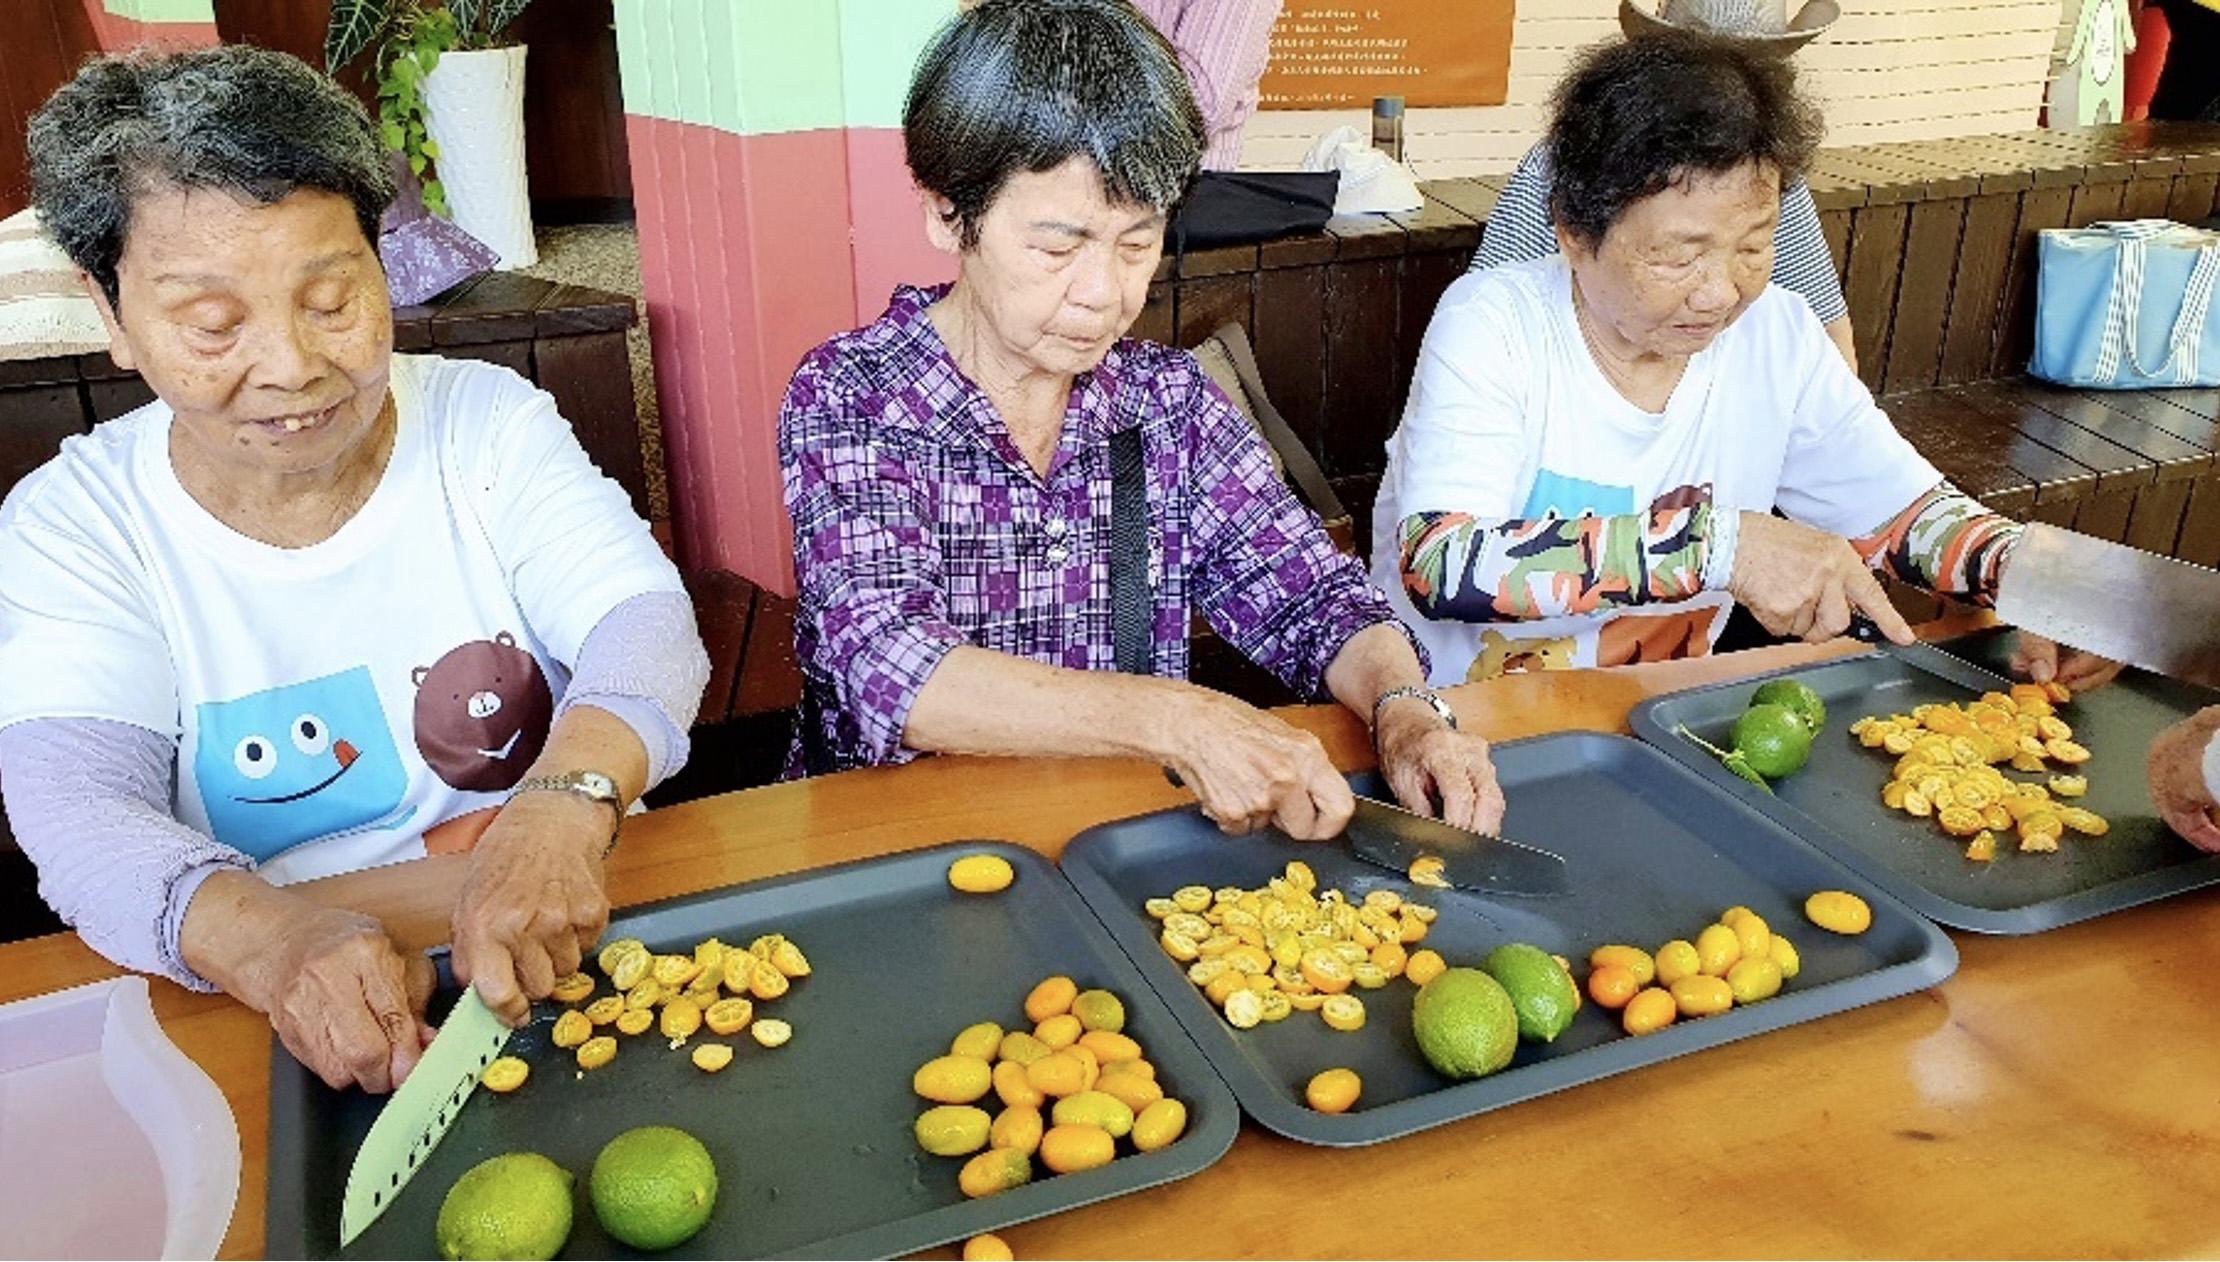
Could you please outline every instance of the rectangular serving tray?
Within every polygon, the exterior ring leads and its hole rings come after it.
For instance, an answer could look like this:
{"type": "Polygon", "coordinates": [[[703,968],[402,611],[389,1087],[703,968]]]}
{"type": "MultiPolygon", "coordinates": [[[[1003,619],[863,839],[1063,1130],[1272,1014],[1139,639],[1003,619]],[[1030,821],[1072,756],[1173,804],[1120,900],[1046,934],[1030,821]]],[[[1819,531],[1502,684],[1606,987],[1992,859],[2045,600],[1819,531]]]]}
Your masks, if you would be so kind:
{"type": "MultiPolygon", "coordinates": [[[[624,1038],[614,1062],[580,1077],[572,1054],[547,1041],[560,1005],[543,1004],[508,1047],[532,1066],[532,1077],[514,1095],[475,1092],[442,1142],[388,1211],[344,1255],[366,1257],[436,1257],[433,1225],[449,1186],[477,1162],[508,1151],[538,1150],[580,1177],[578,1209],[564,1257],[635,1256],[600,1231],[584,1193],[594,1155],[609,1138],[636,1125],[675,1124],[700,1138],[717,1162],[721,1191],[707,1228],[663,1257],[869,1257],[915,1251],[1193,1174],[1222,1157],[1239,1129],[1236,1100],[1053,866],[1027,849],[987,842],[960,843],[832,867],[620,912],[604,938],[639,937],[654,951],[686,951],[711,935],[742,949],[760,933],[783,932],[807,953],[813,973],[756,1012],[792,1023],[792,1042],[765,1050],[742,1033],[724,1038],[737,1054],[725,1071],[706,1075],[655,1031],[624,1038]],[[1125,1155],[1095,1170],[1055,1176],[1036,1165],[1034,1182],[984,1199],[966,1199],[957,1188],[960,1161],[920,1151],[912,1124],[929,1103],[911,1093],[911,1073],[980,1020],[1022,1027],[1024,996],[1041,978],[1060,973],[1123,998],[1128,1026],[1190,1117],[1184,1137],[1156,1153],[1125,1155]],[[981,851],[1004,856],[1018,872],[1014,885],[995,895],[959,895],[946,880],[953,859],[981,851]]],[[[338,1213],[349,1166],[383,1099],[326,1087],[273,1043],[267,1238],[269,1257],[338,1257],[338,1213]]],[[[435,1019],[457,994],[443,988],[435,1019]]]]}
{"type": "MultiPolygon", "coordinates": [[[[2055,853],[2018,853],[2015,836],[2000,833],[1997,858],[1985,864],[1964,859],[1965,841],[1947,836],[1934,821],[1887,808],[1879,798],[1898,757],[1862,747],[1847,729],[1860,716],[1905,713],[1926,702],[1973,702],[1983,691],[2002,689],[2011,631],[2001,628],[1937,644],[1891,649],[1783,672],[1810,685],[1827,705],[1827,720],[1802,771],[1774,783],[1772,796],[1734,777],[1711,755],[1674,733],[1679,725],[1724,748],[1731,726],[1765,676],[1693,689],[1644,701],[1628,717],[1636,735],[1830,854],[1924,915],[1961,929],[2004,934],[2039,932],[2220,881],[2220,857],[2203,854],[2173,834],[2157,816],[2148,796],[2146,754],[2157,733],[2220,696],[2135,669],[2057,710],[2094,757],[2077,769],[2089,782],[2080,804],[2108,819],[2110,830],[2096,839],[2068,833],[2055,853]]],[[[2009,780],[2042,782],[2046,777],[2006,770],[2009,780]]]]}
{"type": "MultiPolygon", "coordinates": [[[[1957,951],[1936,927],[1743,803],[1641,743],[1619,736],[1572,731],[1495,746],[1495,763],[1509,803],[1505,834],[1564,856],[1575,892],[1565,897],[1525,899],[1421,888],[1357,860],[1339,843],[1298,843],[1276,832],[1229,839],[1192,807],[1102,825],[1076,837],[1061,856],[1063,870],[1254,1118],[1284,1136],[1326,1146],[1371,1144],[1720,1044],[1934,986],[1955,971],[1957,951]],[[1414,986],[1402,978],[1359,994],[1368,1009],[1365,1026],[1351,1033],[1333,1030],[1308,1011],[1245,1031],[1231,1027],[1158,944],[1159,925],[1143,911],[1144,901],[1189,884],[1257,888],[1296,858],[1311,865],[1322,888],[1340,888],[1354,900],[1383,887],[1440,910],[1424,943],[1452,965],[1476,966],[1496,945],[1520,940],[1575,960],[1582,977],[1588,952],[1610,942],[1654,948],[1673,938],[1692,938],[1730,905],[1747,905],[1788,937],[1802,956],[1802,971],[1777,997],[1638,1038],[1624,1035],[1616,1014],[1588,1003],[1552,1044],[1522,1044],[1510,1067],[1486,1078],[1454,1082],[1434,1072],[1420,1055],[1410,1026],[1414,986]],[[1856,938],[1825,933],[1803,918],[1802,901],[1820,888],[1853,890],[1873,904],[1874,926],[1856,938]],[[1364,1085],[1356,1108],[1339,1116],[1313,1112],[1302,1100],[1310,1076],[1336,1066],[1355,1069],[1364,1085]]],[[[1383,791],[1369,776],[1359,791],[1383,791]]]]}

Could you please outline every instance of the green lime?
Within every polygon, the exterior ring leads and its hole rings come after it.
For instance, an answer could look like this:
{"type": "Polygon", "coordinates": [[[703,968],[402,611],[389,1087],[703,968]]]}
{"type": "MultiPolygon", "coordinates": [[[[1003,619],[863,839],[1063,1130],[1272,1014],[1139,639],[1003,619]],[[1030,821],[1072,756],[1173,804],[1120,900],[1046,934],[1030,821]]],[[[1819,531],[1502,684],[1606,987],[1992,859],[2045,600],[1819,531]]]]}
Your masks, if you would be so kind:
{"type": "Polygon", "coordinates": [[[1551,1043],[1571,1022],[1579,1002],[1569,973],[1552,955],[1530,944],[1511,943],[1498,947],[1484,959],[1480,968],[1507,992],[1517,1013],[1519,1037],[1531,1042],[1551,1043]]]}
{"type": "Polygon", "coordinates": [[[1753,695],[1751,705],[1776,704],[1785,707],[1802,719],[1809,730],[1816,735],[1825,724],[1826,709],[1823,701],[1816,692],[1800,680],[1784,677],[1770,680],[1759,686],[1753,695]]]}
{"type": "Polygon", "coordinates": [[[1426,982],[1414,1000],[1413,1030],[1421,1051],[1435,1070],[1451,1078],[1476,1078],[1498,1071],[1510,1063],[1517,1045],[1519,1016],[1506,989],[1486,972],[1469,968],[1449,968],[1426,982]]]}
{"type": "Polygon", "coordinates": [[[1753,705],[1737,720],[1731,732],[1731,744],[1752,771],[1770,780],[1795,774],[1808,760],[1813,738],[1812,731],[1795,712],[1780,704],[1763,703],[1753,705]]]}
{"type": "Polygon", "coordinates": [[[713,1159],[699,1141],[682,1130],[665,1126],[648,1126],[626,1131],[608,1142],[595,1159],[590,1178],[590,1196],[598,1221],[611,1238],[644,1251],[670,1248],[694,1236],[708,1220],[717,1196],[718,1179],[713,1159]]]}
{"type": "Polygon", "coordinates": [[[439,1255],[446,1259],[551,1259],[565,1246],[573,1224],[573,1175],[539,1153],[521,1152],[493,1157],[471,1168],[450,1188],[437,1217],[435,1232],[439,1255]]]}

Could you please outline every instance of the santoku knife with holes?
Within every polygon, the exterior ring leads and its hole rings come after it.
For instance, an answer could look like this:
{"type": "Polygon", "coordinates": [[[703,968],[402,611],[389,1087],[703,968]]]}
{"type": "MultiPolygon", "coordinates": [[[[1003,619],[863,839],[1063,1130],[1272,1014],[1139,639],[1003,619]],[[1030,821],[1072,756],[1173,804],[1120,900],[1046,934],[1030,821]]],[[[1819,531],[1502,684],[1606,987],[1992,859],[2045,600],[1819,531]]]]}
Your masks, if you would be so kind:
{"type": "Polygon", "coordinates": [[[341,1212],[341,1246],[351,1245],[392,1203],[439,1142],[479,1083],[480,1074],[504,1049],[512,1031],[482,1002],[474,988],[467,987],[412,1071],[381,1110],[357,1152],[349,1172],[341,1212]]]}

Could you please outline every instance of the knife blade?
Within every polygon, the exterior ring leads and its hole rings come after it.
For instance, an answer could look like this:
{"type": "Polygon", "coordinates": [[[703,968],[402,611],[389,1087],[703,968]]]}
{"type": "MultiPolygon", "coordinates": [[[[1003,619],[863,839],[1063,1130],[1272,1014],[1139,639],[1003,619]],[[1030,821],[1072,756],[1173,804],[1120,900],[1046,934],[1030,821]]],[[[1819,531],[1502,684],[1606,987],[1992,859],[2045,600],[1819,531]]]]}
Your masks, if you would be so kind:
{"type": "Polygon", "coordinates": [[[2177,679],[2206,686],[2220,685],[2220,572],[2041,523],[2027,524],[2000,577],[1995,607],[1999,619],[2054,641],[2177,679]]]}
{"type": "Polygon", "coordinates": [[[1528,897],[1560,896],[1572,892],[1564,860],[1555,853],[1500,837],[1476,833],[1375,799],[1359,796],[1343,836],[1358,859],[1409,876],[1413,864],[1423,859],[1440,859],[1442,877],[1452,887],[1489,894],[1528,897]]]}
{"type": "Polygon", "coordinates": [[[439,1142],[478,1085],[480,1072],[503,1051],[512,1031],[480,1000],[475,989],[467,987],[408,1077],[384,1105],[355,1155],[347,1180],[341,1212],[341,1246],[349,1245],[388,1208],[439,1142]]]}

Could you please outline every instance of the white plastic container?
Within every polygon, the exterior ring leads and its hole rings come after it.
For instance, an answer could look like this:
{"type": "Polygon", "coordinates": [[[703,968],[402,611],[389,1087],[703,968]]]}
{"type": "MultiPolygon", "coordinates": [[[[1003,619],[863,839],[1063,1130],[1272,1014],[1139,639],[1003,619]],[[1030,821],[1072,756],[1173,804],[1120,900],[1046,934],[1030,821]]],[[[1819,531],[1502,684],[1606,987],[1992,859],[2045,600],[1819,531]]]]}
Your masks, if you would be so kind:
{"type": "Polygon", "coordinates": [[[152,1257],[206,1259],[216,1256],[233,1211],[239,1182],[240,1154],[236,1122],[220,1090],[160,1031],[143,977],[126,977],[0,1005],[0,1258],[152,1257]]]}

